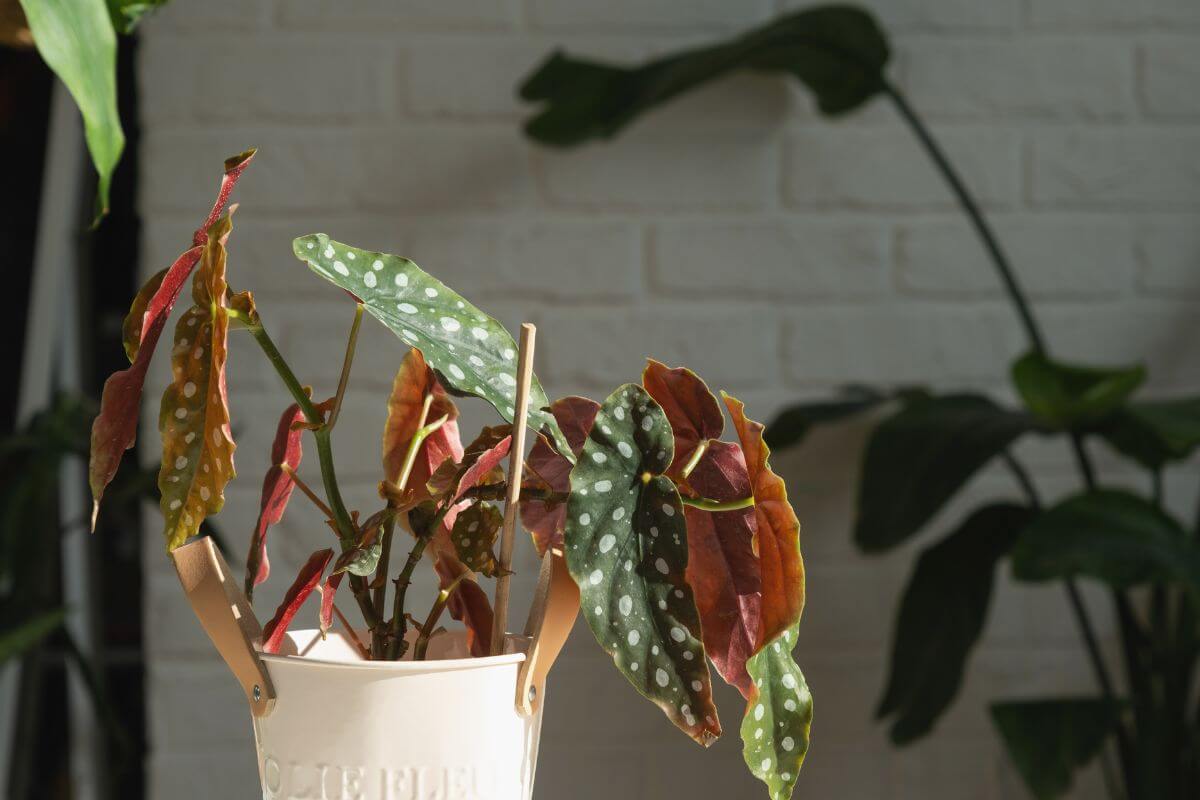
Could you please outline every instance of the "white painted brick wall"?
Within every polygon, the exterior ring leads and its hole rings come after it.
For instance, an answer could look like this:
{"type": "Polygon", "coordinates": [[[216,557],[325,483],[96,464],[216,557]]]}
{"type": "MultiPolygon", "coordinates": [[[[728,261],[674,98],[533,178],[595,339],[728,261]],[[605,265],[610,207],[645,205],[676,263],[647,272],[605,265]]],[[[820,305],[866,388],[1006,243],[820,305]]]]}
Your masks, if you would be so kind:
{"type": "MultiPolygon", "coordinates": [[[[541,326],[538,369],[552,395],[603,392],[638,375],[645,354],[690,365],[766,418],[794,397],[815,397],[846,381],[920,381],[989,389],[1006,398],[1005,369],[1023,340],[972,234],[906,129],[882,102],[833,124],[818,118],[804,92],[773,77],[738,76],[683,99],[610,142],[567,153],[540,150],[521,139],[516,83],[556,44],[615,60],[674,49],[759,22],[796,0],[262,0],[176,1],[144,26],[142,57],[144,273],[161,268],[184,246],[213,189],[221,158],[254,144],[262,151],[237,192],[242,203],[232,241],[231,278],[253,291],[282,349],[321,395],[333,389],[351,309],[290,256],[290,238],[313,230],[413,258],[513,326],[527,318],[541,326]]],[[[1159,391],[1200,390],[1200,368],[1192,354],[1200,303],[1200,167],[1200,3],[1185,0],[872,0],[896,39],[894,75],[927,118],[994,219],[1060,353],[1095,360],[1148,359],[1159,391]]],[[[894,607],[919,541],[886,558],[862,558],[849,541],[854,476],[865,425],[819,433],[804,449],[775,456],[803,520],[810,593],[801,659],[818,699],[813,748],[796,797],[876,800],[1025,797],[988,724],[984,703],[996,697],[1079,690],[1091,682],[1059,588],[1021,588],[1002,575],[986,639],[973,660],[962,699],[928,740],[897,753],[870,718],[883,678],[894,607]]],[[[580,627],[556,672],[539,774],[539,798],[756,797],[762,791],[740,766],[735,693],[723,693],[727,738],[706,754],[685,741],[629,689],[580,627]]],[[[233,683],[202,638],[152,535],[147,537],[146,611],[152,750],[148,767],[153,798],[252,797],[256,780],[249,726],[233,683]]],[[[234,338],[230,365],[239,474],[219,522],[240,551],[253,521],[275,415],[289,400],[249,341],[234,338]]],[[[369,321],[335,445],[350,502],[369,509],[374,494],[383,397],[402,350],[390,334],[369,321]]],[[[272,536],[276,578],[258,601],[269,615],[289,574],[322,539],[324,531],[299,505],[272,536]]],[[[1076,488],[1068,456],[1060,446],[1032,440],[1019,448],[1053,497],[1076,488]]],[[[1014,491],[1004,474],[987,473],[932,526],[943,530],[980,498],[1014,491]]],[[[1169,502],[1189,515],[1197,494],[1194,474],[1168,480],[1169,502]]],[[[1107,638],[1111,633],[1104,593],[1087,596],[1107,638]]],[[[521,548],[518,590],[528,593],[533,558],[521,548]]],[[[469,407],[464,428],[488,419],[469,407]]],[[[1094,774],[1077,795],[1095,796],[1094,774]]]]}

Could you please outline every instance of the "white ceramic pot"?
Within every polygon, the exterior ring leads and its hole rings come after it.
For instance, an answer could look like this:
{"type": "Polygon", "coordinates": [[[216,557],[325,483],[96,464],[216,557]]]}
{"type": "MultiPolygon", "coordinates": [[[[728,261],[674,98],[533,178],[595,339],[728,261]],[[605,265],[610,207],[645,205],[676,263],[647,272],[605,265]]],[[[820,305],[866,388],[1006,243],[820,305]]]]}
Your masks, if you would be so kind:
{"type": "Polygon", "coordinates": [[[504,655],[471,659],[463,633],[444,633],[431,640],[427,661],[374,662],[362,660],[352,646],[336,631],[323,641],[315,630],[289,632],[284,655],[261,655],[277,695],[272,713],[253,718],[264,800],[531,800],[543,703],[529,716],[518,713],[513,694],[529,639],[510,635],[504,655]]]}

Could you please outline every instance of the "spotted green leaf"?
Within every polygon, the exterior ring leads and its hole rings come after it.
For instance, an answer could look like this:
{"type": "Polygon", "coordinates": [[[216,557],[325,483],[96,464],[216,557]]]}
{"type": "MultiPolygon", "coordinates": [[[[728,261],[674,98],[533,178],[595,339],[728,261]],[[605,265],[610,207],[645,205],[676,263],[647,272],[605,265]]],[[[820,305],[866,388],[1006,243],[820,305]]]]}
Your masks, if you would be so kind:
{"type": "MultiPolygon", "coordinates": [[[[516,385],[517,346],[505,327],[406,258],[350,247],[319,233],[299,237],[292,242],[295,255],[318,274],[362,300],[364,308],[409,345],[419,350],[452,393],[479,397],[490,403],[507,421],[513,422],[516,385]]],[[[546,409],[550,402],[536,377],[532,378],[528,422],[534,430],[548,429],[560,453],[573,460],[572,450],[552,415],[546,409]]]]}
{"type": "Polygon", "coordinates": [[[494,577],[496,573],[496,558],[494,552],[494,545],[504,517],[497,507],[492,503],[479,502],[459,513],[455,520],[451,536],[457,556],[467,567],[488,577],[494,577]]]}
{"type": "Polygon", "coordinates": [[[688,559],[686,528],[681,500],[673,482],[663,474],[673,461],[673,433],[662,408],[640,386],[628,384],[617,389],[601,406],[571,474],[565,538],[568,567],[580,589],[583,613],[600,645],[610,654],[619,670],[642,694],[661,707],[674,724],[704,746],[712,743],[721,731],[712,695],[695,598],[685,576],[688,559]]]}
{"type": "Polygon", "coordinates": [[[771,800],[789,800],[809,745],[809,736],[813,713],[812,697],[802,672],[793,660],[791,650],[797,639],[796,627],[783,632],[779,638],[765,647],[747,662],[747,670],[754,683],[754,691],[748,701],[741,727],[744,759],[751,772],[768,786],[771,800]]]}
{"type": "Polygon", "coordinates": [[[159,427],[163,441],[163,455],[158,480],[168,550],[173,550],[197,532],[203,519],[222,510],[224,485],[235,476],[233,454],[236,446],[232,436],[225,381],[228,325],[225,242],[232,227],[228,213],[211,227],[193,283],[194,305],[185,312],[177,324],[172,353],[172,381],[165,391],[160,406],[159,427]]]}

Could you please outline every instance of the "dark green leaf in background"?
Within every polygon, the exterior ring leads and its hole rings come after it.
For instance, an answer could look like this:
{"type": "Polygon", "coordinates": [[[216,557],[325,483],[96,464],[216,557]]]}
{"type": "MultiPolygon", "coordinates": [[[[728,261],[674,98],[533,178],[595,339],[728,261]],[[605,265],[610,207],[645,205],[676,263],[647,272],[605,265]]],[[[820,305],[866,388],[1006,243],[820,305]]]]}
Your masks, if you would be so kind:
{"type": "Polygon", "coordinates": [[[1057,362],[1037,353],[1027,353],[1012,365],[1012,381],[1029,410],[1038,418],[1056,427],[1069,428],[1077,425],[1094,423],[1118,409],[1145,380],[1146,370],[1142,365],[1112,368],[1088,367],[1057,362]]]}
{"type": "Polygon", "coordinates": [[[132,33],[143,16],[154,9],[165,5],[170,0],[107,0],[112,23],[117,32],[121,34],[128,34],[132,33]]]}
{"type": "Polygon", "coordinates": [[[887,394],[868,387],[853,386],[845,389],[841,396],[831,399],[798,403],[781,411],[769,425],[764,437],[767,444],[773,451],[801,444],[813,427],[838,422],[872,409],[889,399],[887,394]]]}
{"type": "Polygon", "coordinates": [[[0,666],[10,659],[18,656],[35,646],[61,625],[65,616],[65,610],[60,609],[43,613],[16,625],[9,629],[0,631],[0,666]]]}
{"type": "Polygon", "coordinates": [[[879,425],[870,438],[864,458],[857,508],[855,542],[865,552],[878,552],[897,545],[916,533],[981,467],[1004,450],[1021,435],[1033,428],[1033,421],[1027,414],[1003,409],[982,395],[959,394],[930,397],[913,396],[901,409],[879,425]]]}
{"type": "Polygon", "coordinates": [[[1178,399],[1130,403],[1097,426],[1097,433],[1116,450],[1151,470],[1159,470],[1168,463],[1186,459],[1200,443],[1200,398],[1182,398],[1178,399]]]}
{"type": "Polygon", "coordinates": [[[1076,495],[1047,510],[1031,522],[1022,533],[1012,552],[1013,573],[1016,579],[1034,582],[1080,576],[1094,578],[1117,588],[1125,588],[1149,582],[1182,581],[1200,590],[1200,547],[1187,536],[1179,523],[1148,500],[1123,490],[1097,490],[1076,495]]]}
{"type": "Polygon", "coordinates": [[[832,115],[854,110],[880,91],[884,84],[882,72],[890,57],[888,42],[871,13],[851,6],[832,5],[797,11],[724,42],[653,60],[636,67],[618,67],[554,52],[521,86],[520,95],[524,100],[546,103],[524,126],[529,137],[548,145],[571,146],[593,138],[610,138],[645,112],[697,86],[739,70],[779,72],[797,77],[814,95],[821,112],[832,115]]]}
{"type": "Polygon", "coordinates": [[[890,734],[895,744],[905,744],[926,735],[955,698],[962,682],[968,656],[983,631],[991,598],[996,564],[1008,551],[1033,514],[1028,508],[1001,502],[978,509],[950,535],[922,552],[903,596],[894,631],[889,681],[876,713],[878,718],[893,716],[890,734]]]}
{"type": "Polygon", "coordinates": [[[1095,758],[1116,725],[1120,709],[1118,705],[1103,699],[1079,698],[996,703],[991,706],[991,715],[1011,758],[1036,800],[1050,800],[1064,795],[1071,786],[1073,772],[1095,758]]]}
{"type": "Polygon", "coordinates": [[[107,212],[111,178],[123,150],[125,141],[118,114],[116,84],[116,35],[104,0],[21,0],[39,53],[67,88],[81,111],[87,145],[98,174],[97,219],[107,212]]]}

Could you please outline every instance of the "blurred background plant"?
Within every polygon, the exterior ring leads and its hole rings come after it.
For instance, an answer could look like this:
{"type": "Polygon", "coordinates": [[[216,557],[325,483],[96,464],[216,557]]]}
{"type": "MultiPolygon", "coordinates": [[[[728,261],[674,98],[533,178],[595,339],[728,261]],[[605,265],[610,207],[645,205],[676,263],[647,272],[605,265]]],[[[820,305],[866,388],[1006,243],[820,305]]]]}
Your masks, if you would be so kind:
{"type": "Polygon", "coordinates": [[[88,399],[120,351],[120,327],[137,268],[140,227],[135,214],[137,115],[133,78],[134,42],[127,34],[150,3],[37,0],[0,0],[0,150],[11,155],[6,176],[16,190],[0,196],[0,238],[5,244],[6,291],[14,300],[0,327],[8,346],[0,355],[0,367],[11,377],[10,391],[0,396],[0,795],[9,798],[102,798],[141,796],[145,737],[141,602],[140,511],[155,482],[134,466],[118,476],[120,498],[99,522],[104,534],[89,540],[86,533],[86,459],[94,404],[88,399]],[[100,210],[109,213],[106,224],[95,230],[100,210]]]}
{"type": "Polygon", "coordinates": [[[975,510],[918,557],[895,619],[889,676],[875,715],[889,721],[892,742],[902,746],[926,736],[958,695],[972,649],[983,633],[997,568],[1006,560],[1016,581],[1061,581],[1093,669],[1096,691],[1069,697],[1005,699],[991,705],[992,721],[1030,792],[1039,799],[1065,795],[1075,770],[1099,757],[1112,798],[1191,798],[1200,790],[1200,712],[1193,691],[1200,640],[1197,603],[1200,599],[1200,521],[1190,524],[1169,514],[1163,503],[1163,469],[1189,457],[1200,442],[1200,397],[1133,399],[1147,375],[1143,365],[1085,366],[1055,361],[1003,247],[958,172],[907,98],[885,73],[890,57],[889,39],[869,11],[835,4],[799,11],[722,42],[666,55],[632,67],[613,66],[556,52],[522,83],[520,97],[543,105],[524,125],[528,137],[560,149],[615,136],[647,111],[733,71],[779,72],[795,78],[811,91],[822,114],[835,117],[885,97],[909,127],[953,194],[985,250],[1028,339],[1028,351],[1013,361],[1010,378],[1023,407],[1005,407],[982,393],[935,393],[919,387],[852,387],[828,400],[798,403],[781,413],[767,431],[772,448],[797,446],[813,428],[873,410],[881,418],[868,440],[862,460],[853,537],[862,553],[885,553],[917,535],[985,464],[1003,462],[1022,490],[1022,502],[997,499],[975,510]],[[1067,440],[1078,471],[1080,492],[1049,506],[1012,447],[1029,435],[1067,440]],[[1081,577],[1108,585],[1118,625],[1123,683],[1115,680],[1076,582],[1081,577]],[[1088,446],[1099,442],[1148,472],[1149,494],[1101,482],[1088,446]]]}
{"type": "Polygon", "coordinates": [[[117,96],[117,34],[131,34],[144,14],[155,8],[166,4],[167,0],[0,0],[0,44],[12,47],[34,46],[71,94],[83,118],[87,147],[97,174],[95,222],[108,213],[112,178],[125,146],[117,96]]]}

